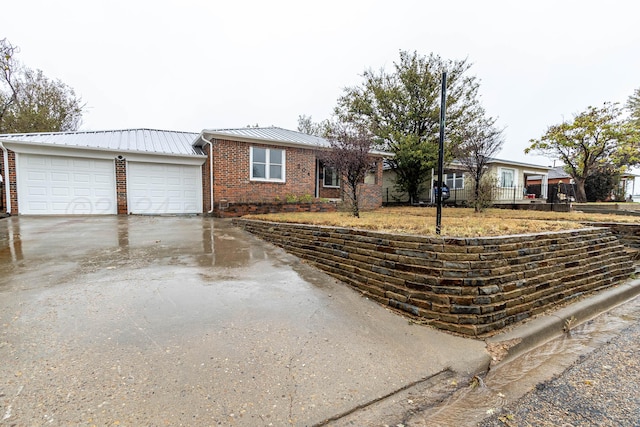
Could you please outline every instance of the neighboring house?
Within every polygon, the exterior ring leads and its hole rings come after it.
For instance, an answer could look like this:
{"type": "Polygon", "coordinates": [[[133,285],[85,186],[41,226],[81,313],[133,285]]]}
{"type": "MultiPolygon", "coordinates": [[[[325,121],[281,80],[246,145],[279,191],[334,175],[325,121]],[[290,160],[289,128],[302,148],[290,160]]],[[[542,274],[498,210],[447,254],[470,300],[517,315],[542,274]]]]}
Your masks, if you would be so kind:
{"type": "MultiPolygon", "coordinates": [[[[221,130],[206,130],[200,133],[179,132],[143,129],[0,135],[0,168],[5,186],[5,209],[12,214],[191,214],[211,213],[223,215],[225,210],[234,205],[249,206],[269,202],[284,201],[292,197],[339,199],[341,195],[341,182],[334,172],[320,163],[320,152],[329,149],[328,140],[279,128],[271,127],[221,130]]],[[[381,206],[382,159],[381,154],[372,153],[379,161],[364,183],[362,193],[363,209],[381,206]]]]}
{"type": "MultiPolygon", "coordinates": [[[[548,186],[557,186],[558,184],[573,185],[575,180],[564,170],[564,166],[556,166],[548,170],[548,186]]],[[[626,172],[620,175],[620,180],[619,187],[624,190],[623,192],[628,199],[631,195],[635,194],[635,178],[640,176],[629,172],[626,172]]],[[[540,176],[531,176],[527,182],[528,185],[541,185],[542,177],[540,176]]]]}
{"type": "MultiPolygon", "coordinates": [[[[557,166],[549,169],[547,179],[547,183],[550,185],[561,183],[573,183],[572,177],[564,171],[564,166],[557,166]]],[[[527,182],[530,185],[542,185],[542,176],[530,176],[527,182]]]]}
{"type": "MultiPolygon", "coordinates": [[[[549,167],[500,159],[493,158],[488,161],[488,169],[484,175],[495,179],[495,186],[492,192],[494,204],[508,203],[529,202],[533,199],[547,199],[546,186],[541,186],[540,191],[534,192],[526,186],[530,177],[537,176],[546,183],[549,167]]],[[[471,180],[460,163],[454,160],[444,169],[443,180],[451,192],[447,203],[463,204],[472,198],[473,188],[471,180]]],[[[398,192],[395,186],[395,173],[390,167],[385,167],[383,178],[383,202],[388,203],[405,203],[409,202],[407,193],[398,192]]],[[[419,197],[419,203],[435,203],[432,189],[437,179],[437,175],[433,171],[425,185],[425,190],[419,197]]]]}

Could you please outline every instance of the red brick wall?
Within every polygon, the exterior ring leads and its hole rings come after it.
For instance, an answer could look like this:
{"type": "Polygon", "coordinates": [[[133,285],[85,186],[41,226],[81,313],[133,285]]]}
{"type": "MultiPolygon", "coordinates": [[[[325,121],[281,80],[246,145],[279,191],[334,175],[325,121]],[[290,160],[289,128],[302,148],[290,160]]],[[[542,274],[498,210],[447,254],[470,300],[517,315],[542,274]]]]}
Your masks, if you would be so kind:
{"type": "MultiPolygon", "coordinates": [[[[213,145],[214,171],[214,202],[216,206],[224,199],[229,203],[265,202],[284,201],[287,195],[294,195],[298,197],[308,195],[315,196],[315,151],[310,149],[286,147],[271,145],[260,145],[260,147],[269,148],[286,149],[285,183],[253,181],[250,180],[250,143],[226,140],[215,140],[213,145]]],[[[206,185],[204,190],[208,191],[206,185]]]]}
{"type": "Polygon", "coordinates": [[[382,160],[380,158],[376,163],[375,183],[367,184],[362,184],[360,188],[360,208],[366,210],[376,209],[382,206],[383,199],[382,188],[382,160]]]}
{"type": "MultiPolygon", "coordinates": [[[[10,150],[7,150],[8,158],[8,165],[4,165],[4,153],[0,151],[0,155],[2,164],[3,181],[6,177],[4,171],[6,166],[9,176],[9,182],[3,182],[4,188],[4,192],[8,191],[10,195],[11,207],[10,213],[17,215],[19,211],[18,209],[17,190],[16,161],[16,153],[10,150]]],[[[2,205],[6,205],[6,196],[3,194],[4,199],[2,205]]],[[[8,210],[7,206],[5,206],[5,210],[8,210]]]]}
{"type": "Polygon", "coordinates": [[[116,190],[117,202],[117,214],[128,214],[127,193],[127,188],[126,175],[127,171],[126,166],[126,159],[122,159],[116,158],[115,161],[116,190]]]}
{"type": "Polygon", "coordinates": [[[319,197],[321,198],[334,199],[342,198],[342,193],[340,188],[337,188],[323,187],[322,182],[322,180],[320,180],[319,185],[320,185],[319,190],[319,197]]]}
{"type": "MultiPolygon", "coordinates": [[[[210,184],[211,186],[210,177],[211,179],[210,168],[211,164],[209,156],[208,157],[201,169],[202,173],[202,184],[203,212],[208,212],[212,210],[210,184]]],[[[203,147],[204,152],[209,155],[210,147],[208,144],[203,147]]]]}
{"type": "Polygon", "coordinates": [[[2,178],[2,183],[0,183],[0,199],[1,197],[0,204],[0,212],[4,212],[6,209],[6,186],[4,181],[5,177],[4,169],[5,171],[4,160],[4,151],[0,151],[0,175],[2,178]]]}
{"type": "MultiPolygon", "coordinates": [[[[320,198],[342,198],[342,189],[326,188],[322,186],[322,180],[316,183],[316,151],[312,149],[271,145],[258,145],[264,148],[284,149],[286,153],[285,182],[250,181],[250,151],[251,143],[228,140],[213,140],[213,209],[216,214],[220,214],[220,207],[223,206],[222,211],[227,210],[230,205],[263,204],[287,201],[287,196],[294,196],[298,198],[305,196],[315,197],[317,185],[320,198]]],[[[361,209],[374,209],[382,206],[382,162],[378,160],[377,165],[375,184],[361,184],[361,209]]],[[[206,213],[212,208],[210,198],[210,163],[209,158],[202,168],[203,194],[203,208],[206,213]]],[[[206,145],[203,150],[208,153],[210,146],[206,145]]]]}

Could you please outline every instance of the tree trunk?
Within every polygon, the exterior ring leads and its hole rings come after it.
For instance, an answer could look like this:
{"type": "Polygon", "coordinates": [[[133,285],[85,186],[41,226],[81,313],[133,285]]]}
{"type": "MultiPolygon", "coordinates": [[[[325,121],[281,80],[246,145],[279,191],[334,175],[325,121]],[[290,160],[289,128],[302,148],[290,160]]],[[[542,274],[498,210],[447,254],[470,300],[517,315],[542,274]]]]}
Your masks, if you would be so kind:
{"type": "Polygon", "coordinates": [[[357,183],[349,183],[349,185],[348,186],[351,192],[352,210],[352,215],[357,218],[359,218],[359,202],[357,192],[357,187],[358,187],[357,183]]]}
{"type": "Polygon", "coordinates": [[[583,203],[587,201],[585,187],[585,180],[583,179],[575,179],[576,187],[576,201],[580,203],[583,203]]]}

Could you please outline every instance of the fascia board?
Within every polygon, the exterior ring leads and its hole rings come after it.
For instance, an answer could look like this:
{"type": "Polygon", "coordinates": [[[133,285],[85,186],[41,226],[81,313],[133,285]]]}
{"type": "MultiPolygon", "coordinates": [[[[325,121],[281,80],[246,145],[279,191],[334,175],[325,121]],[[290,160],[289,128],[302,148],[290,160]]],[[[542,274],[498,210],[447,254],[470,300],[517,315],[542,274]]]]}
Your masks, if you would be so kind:
{"type": "Polygon", "coordinates": [[[74,157],[80,157],[100,159],[112,159],[120,155],[129,160],[143,162],[201,165],[206,161],[207,155],[169,155],[165,153],[155,153],[121,150],[112,150],[93,148],[62,146],[53,144],[33,143],[28,143],[4,140],[2,143],[6,148],[19,154],[35,154],[74,157]]]}

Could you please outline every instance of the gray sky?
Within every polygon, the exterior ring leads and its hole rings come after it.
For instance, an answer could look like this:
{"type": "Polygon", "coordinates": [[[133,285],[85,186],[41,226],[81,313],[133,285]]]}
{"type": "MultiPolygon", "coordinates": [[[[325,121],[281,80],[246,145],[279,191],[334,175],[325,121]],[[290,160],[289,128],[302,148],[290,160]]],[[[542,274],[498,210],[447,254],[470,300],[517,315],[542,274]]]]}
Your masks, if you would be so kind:
{"type": "Polygon", "coordinates": [[[587,107],[608,101],[624,103],[640,84],[640,3],[635,0],[583,1],[479,1],[475,0],[423,1],[333,1],[201,1],[191,0],[169,1],[4,0],[0,7],[0,36],[21,48],[19,59],[29,67],[42,69],[48,77],[62,79],[88,104],[81,130],[100,130],[143,127],[187,131],[255,125],[296,129],[299,114],[311,115],[316,122],[329,117],[344,87],[360,84],[362,72],[367,68],[391,70],[400,50],[435,53],[446,59],[468,59],[473,65],[470,71],[480,80],[480,97],[489,115],[499,117],[498,125],[506,127],[504,148],[498,157],[550,166],[551,160],[522,153],[531,138],[539,138],[549,126],[570,118],[587,107]]]}

